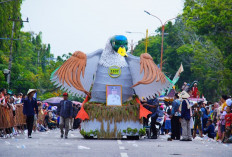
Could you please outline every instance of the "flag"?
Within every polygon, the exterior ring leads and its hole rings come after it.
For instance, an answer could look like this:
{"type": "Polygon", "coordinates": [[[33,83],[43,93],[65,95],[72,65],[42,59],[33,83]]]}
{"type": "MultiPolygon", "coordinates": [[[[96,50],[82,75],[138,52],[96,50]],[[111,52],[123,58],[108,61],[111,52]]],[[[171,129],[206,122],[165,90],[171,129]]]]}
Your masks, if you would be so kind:
{"type": "Polygon", "coordinates": [[[78,119],[86,120],[84,119],[89,119],[89,117],[85,110],[84,111],[84,106],[82,106],[75,119],[80,118],[78,119]]]}
{"type": "Polygon", "coordinates": [[[88,119],[89,119],[89,117],[85,110],[84,109],[84,105],[87,101],[88,102],[89,97],[87,95],[84,101],[83,100],[82,106],[80,110],[75,118],[76,120],[78,118],[83,120],[88,119]]]}
{"type": "Polygon", "coordinates": [[[184,70],[182,63],[181,64],[173,79],[172,81],[174,86],[179,79],[180,75],[184,70]]]}
{"type": "Polygon", "coordinates": [[[137,98],[135,98],[136,102],[140,104],[140,119],[143,117],[147,118],[148,115],[152,113],[153,112],[151,112],[142,106],[139,99],[137,98]]]}

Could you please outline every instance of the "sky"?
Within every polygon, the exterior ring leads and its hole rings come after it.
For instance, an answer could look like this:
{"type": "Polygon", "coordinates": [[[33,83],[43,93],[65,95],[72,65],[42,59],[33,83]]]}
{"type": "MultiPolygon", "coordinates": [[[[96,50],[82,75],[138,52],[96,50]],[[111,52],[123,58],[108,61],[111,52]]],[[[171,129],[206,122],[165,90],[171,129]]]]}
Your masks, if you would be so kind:
{"type": "Polygon", "coordinates": [[[41,30],[42,34],[42,40],[44,44],[51,44],[51,52],[56,56],[69,53],[70,51],[72,53],[78,50],[86,53],[90,53],[100,48],[104,48],[108,38],[114,35],[125,35],[128,39],[130,45],[132,39],[136,45],[137,40],[141,40],[148,29],[149,35],[152,35],[161,24],[159,20],[145,13],[144,10],[146,10],[160,18],[164,22],[169,19],[173,18],[182,13],[183,5],[183,0],[24,0],[21,11],[23,19],[29,18],[29,23],[24,23],[23,31],[32,31],[37,35],[41,30]],[[140,33],[126,33],[126,31],[135,32],[142,32],[140,33]]]}

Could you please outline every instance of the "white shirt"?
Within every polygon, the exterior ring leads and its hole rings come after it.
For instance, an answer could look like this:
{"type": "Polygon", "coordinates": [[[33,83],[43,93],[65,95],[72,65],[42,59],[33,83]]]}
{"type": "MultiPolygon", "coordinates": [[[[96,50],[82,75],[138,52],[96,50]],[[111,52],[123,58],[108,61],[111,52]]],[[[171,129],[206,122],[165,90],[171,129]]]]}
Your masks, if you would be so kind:
{"type": "Polygon", "coordinates": [[[114,94],[110,94],[109,96],[108,94],[107,101],[107,105],[119,105],[120,107],[121,103],[121,99],[119,95],[114,94]]]}

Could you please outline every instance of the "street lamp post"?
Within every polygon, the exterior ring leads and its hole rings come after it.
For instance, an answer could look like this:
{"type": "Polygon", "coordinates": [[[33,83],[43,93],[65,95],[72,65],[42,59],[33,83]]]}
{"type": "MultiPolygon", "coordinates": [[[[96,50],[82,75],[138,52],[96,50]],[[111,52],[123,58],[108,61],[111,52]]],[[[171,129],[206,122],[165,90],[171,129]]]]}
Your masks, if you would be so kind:
{"type": "MultiPolygon", "coordinates": [[[[126,31],[126,33],[132,34],[136,33],[137,34],[142,34],[144,37],[145,39],[145,34],[142,32],[136,32],[126,31]]],[[[135,43],[134,43],[132,39],[131,44],[131,54],[133,54],[133,51],[135,43]]]]}
{"type": "Polygon", "coordinates": [[[162,28],[162,36],[161,51],[161,57],[160,68],[162,72],[162,65],[163,51],[163,47],[164,33],[165,26],[167,22],[177,18],[178,17],[172,18],[168,20],[163,23],[161,19],[156,16],[145,10],[144,11],[144,12],[151,16],[155,17],[156,18],[161,22],[162,28]]]}
{"type": "MultiPolygon", "coordinates": [[[[126,33],[131,33],[129,34],[134,33],[143,34],[143,35],[145,39],[145,53],[147,53],[148,39],[148,38],[151,34],[155,34],[153,33],[152,33],[148,35],[148,29],[146,29],[146,35],[142,32],[136,32],[126,31],[126,33]]],[[[133,54],[133,48],[134,44],[133,43],[133,39],[132,41],[131,50],[131,54],[133,54]]]]}

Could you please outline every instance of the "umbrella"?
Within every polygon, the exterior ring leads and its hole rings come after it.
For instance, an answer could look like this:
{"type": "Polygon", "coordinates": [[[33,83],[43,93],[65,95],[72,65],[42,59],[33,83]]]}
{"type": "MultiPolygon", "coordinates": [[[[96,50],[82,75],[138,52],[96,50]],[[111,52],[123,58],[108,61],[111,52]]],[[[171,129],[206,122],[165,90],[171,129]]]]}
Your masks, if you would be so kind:
{"type": "Polygon", "coordinates": [[[61,97],[54,97],[47,99],[43,101],[43,103],[47,103],[51,105],[55,106],[59,105],[61,100],[63,100],[63,98],[61,97]]]}

